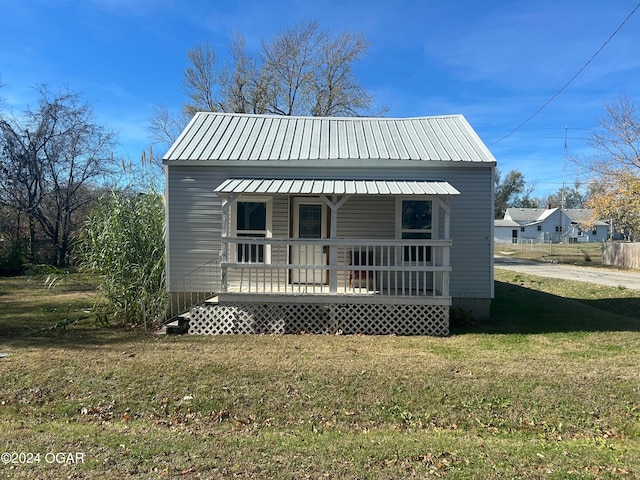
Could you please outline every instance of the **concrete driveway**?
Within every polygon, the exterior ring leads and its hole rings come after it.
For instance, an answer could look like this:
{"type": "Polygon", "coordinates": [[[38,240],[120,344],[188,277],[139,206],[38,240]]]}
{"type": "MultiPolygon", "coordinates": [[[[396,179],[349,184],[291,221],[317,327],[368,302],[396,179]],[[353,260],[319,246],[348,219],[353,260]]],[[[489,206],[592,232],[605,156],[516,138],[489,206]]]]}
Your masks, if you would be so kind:
{"type": "Polygon", "coordinates": [[[495,267],[512,271],[553,278],[585,282],[608,286],[616,287],[621,286],[629,289],[640,290],[640,272],[622,271],[606,268],[600,268],[584,267],[531,261],[522,259],[499,256],[494,256],[495,267]]]}

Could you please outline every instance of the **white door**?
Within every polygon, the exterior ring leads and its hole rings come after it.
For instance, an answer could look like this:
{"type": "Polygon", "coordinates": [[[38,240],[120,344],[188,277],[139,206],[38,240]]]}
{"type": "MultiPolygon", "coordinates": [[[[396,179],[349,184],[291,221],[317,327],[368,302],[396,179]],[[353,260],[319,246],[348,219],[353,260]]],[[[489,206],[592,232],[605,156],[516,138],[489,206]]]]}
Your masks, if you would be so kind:
{"type": "MultiPolygon", "coordinates": [[[[319,199],[312,199],[294,198],[293,205],[293,237],[299,239],[322,239],[327,237],[327,212],[326,205],[319,199]]],[[[322,245],[293,245],[290,263],[294,265],[326,265],[328,260],[322,245]]],[[[292,282],[306,284],[321,284],[326,283],[326,270],[314,270],[301,267],[292,269],[292,282]]]]}

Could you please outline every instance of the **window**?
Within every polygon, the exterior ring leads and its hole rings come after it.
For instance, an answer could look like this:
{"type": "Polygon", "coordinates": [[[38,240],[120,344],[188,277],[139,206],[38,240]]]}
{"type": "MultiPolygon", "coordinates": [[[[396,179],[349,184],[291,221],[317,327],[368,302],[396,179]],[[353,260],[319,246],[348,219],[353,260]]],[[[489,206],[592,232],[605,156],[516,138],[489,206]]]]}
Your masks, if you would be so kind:
{"type": "MultiPolygon", "coordinates": [[[[400,231],[401,239],[431,239],[433,230],[433,219],[432,202],[429,200],[402,200],[400,210],[400,231]]],[[[403,250],[403,261],[413,263],[418,262],[422,263],[431,261],[431,247],[405,246],[403,250]]]]}
{"type": "Polygon", "coordinates": [[[520,227],[520,231],[523,232],[525,232],[525,227],[520,227]]]}
{"type": "MultiPolygon", "coordinates": [[[[237,237],[256,237],[265,238],[270,236],[270,218],[269,205],[267,201],[238,201],[235,205],[236,219],[235,226],[235,233],[237,237]]],[[[238,243],[237,248],[237,261],[249,263],[265,263],[265,245],[253,243],[238,243]]]]}
{"type": "Polygon", "coordinates": [[[542,226],[540,225],[537,226],[537,231],[540,231],[538,232],[542,231],[542,226]]]}

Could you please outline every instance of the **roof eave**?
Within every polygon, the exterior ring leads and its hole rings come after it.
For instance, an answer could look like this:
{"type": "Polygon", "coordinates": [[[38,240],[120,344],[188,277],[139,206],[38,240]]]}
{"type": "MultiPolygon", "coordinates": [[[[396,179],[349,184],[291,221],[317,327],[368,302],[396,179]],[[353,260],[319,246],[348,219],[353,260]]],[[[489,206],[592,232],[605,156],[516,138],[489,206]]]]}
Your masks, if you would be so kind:
{"type": "Polygon", "coordinates": [[[306,167],[310,168],[320,166],[324,168],[379,167],[393,169],[401,168],[424,167],[479,168],[490,168],[496,166],[496,161],[487,161],[443,160],[394,159],[328,159],[300,160],[296,159],[288,160],[223,160],[163,159],[163,165],[222,167],[234,166],[243,167],[262,167],[266,166],[275,167],[306,167]]]}

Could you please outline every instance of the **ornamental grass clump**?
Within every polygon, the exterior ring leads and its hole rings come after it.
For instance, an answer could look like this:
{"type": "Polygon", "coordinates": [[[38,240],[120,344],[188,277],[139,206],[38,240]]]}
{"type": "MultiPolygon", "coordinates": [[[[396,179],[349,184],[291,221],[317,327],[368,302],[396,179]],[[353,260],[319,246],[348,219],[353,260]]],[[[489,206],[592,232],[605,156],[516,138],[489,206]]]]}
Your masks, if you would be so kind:
{"type": "Polygon", "coordinates": [[[164,208],[161,195],[155,192],[135,194],[124,190],[111,192],[101,198],[82,229],[79,244],[80,265],[82,269],[98,275],[98,300],[93,308],[100,322],[137,325],[148,319],[158,321],[163,317],[166,309],[164,239],[164,208]]]}

